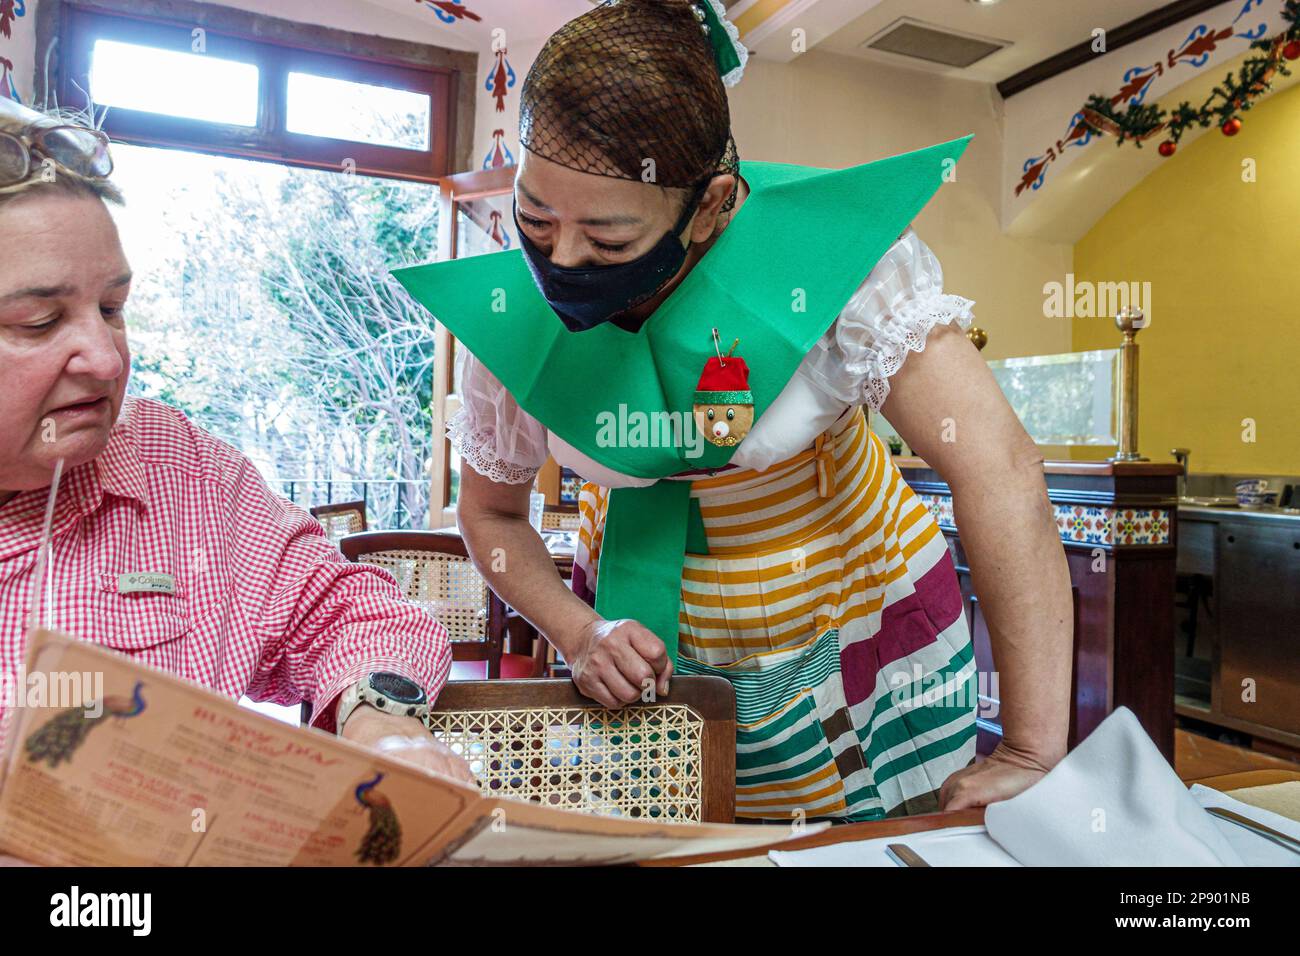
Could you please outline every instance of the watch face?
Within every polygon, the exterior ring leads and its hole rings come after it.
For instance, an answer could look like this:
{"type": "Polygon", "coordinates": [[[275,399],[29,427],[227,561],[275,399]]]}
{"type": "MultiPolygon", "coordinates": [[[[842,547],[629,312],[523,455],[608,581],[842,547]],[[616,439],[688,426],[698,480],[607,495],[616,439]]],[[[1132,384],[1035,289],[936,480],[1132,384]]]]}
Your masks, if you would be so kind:
{"type": "Polygon", "coordinates": [[[387,672],[371,673],[369,679],[371,689],[397,702],[408,704],[424,704],[426,697],[422,689],[412,681],[399,675],[387,672]]]}

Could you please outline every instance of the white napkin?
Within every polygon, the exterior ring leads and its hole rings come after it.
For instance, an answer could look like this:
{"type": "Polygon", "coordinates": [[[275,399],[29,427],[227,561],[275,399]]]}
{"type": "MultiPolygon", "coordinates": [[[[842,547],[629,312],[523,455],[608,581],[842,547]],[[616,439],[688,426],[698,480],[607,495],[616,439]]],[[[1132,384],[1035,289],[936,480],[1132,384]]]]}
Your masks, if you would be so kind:
{"type": "Polygon", "coordinates": [[[904,843],[933,866],[1077,865],[1082,866],[1300,866],[1300,856],[1233,823],[1210,816],[1204,808],[1219,805],[1300,840],[1300,823],[1197,784],[1187,790],[1128,708],[1119,708],[1042,780],[1018,796],[986,807],[985,826],[953,827],[793,851],[770,851],[770,861],[781,867],[828,866],[898,867],[884,850],[890,843],[904,843]]]}
{"type": "Polygon", "coordinates": [[[1011,799],[988,805],[984,819],[988,834],[1019,862],[1032,866],[1243,866],[1241,857],[1178,777],[1129,709],[1120,706],[1038,783],[1011,799]]]}

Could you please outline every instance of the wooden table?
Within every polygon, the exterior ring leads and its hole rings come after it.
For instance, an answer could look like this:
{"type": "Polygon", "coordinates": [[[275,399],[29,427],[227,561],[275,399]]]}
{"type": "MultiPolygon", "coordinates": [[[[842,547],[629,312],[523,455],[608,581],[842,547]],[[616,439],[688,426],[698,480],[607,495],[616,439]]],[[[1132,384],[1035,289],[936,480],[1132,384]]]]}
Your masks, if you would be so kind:
{"type": "Polygon", "coordinates": [[[1204,778],[1266,770],[1291,771],[1298,769],[1297,763],[1265,753],[1221,742],[1202,735],[1179,729],[1176,734],[1174,767],[1180,778],[1186,783],[1202,782],[1204,778]]]}
{"type": "MultiPolygon", "coordinates": [[[[963,826],[984,825],[984,808],[971,809],[912,816],[880,821],[840,825],[781,845],[781,851],[807,849],[815,847],[909,834],[929,830],[963,826]]],[[[1300,779],[1300,770],[1269,769],[1226,774],[1193,781],[1204,786],[1223,791],[1227,791],[1300,779]]],[[[732,861],[761,862],[766,856],[767,850],[741,851],[677,858],[670,860],[645,862],[641,866],[681,866],[732,861]]]]}

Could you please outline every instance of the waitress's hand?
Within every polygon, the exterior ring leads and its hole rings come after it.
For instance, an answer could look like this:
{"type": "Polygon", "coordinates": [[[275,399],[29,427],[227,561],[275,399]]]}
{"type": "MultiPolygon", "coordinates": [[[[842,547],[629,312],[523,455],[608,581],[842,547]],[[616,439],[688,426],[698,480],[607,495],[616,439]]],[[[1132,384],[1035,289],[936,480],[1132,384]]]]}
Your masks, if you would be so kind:
{"type": "Polygon", "coordinates": [[[650,630],[632,619],[604,620],[598,618],[585,625],[575,641],[576,653],[565,655],[572,670],[573,680],[580,692],[607,707],[616,708],[639,701],[653,699],[648,692],[652,687],[655,695],[667,695],[673,667],[664,643],[650,630]]]}
{"type": "Polygon", "coordinates": [[[940,810],[950,811],[983,806],[1013,797],[1027,789],[1044,777],[1050,768],[1032,756],[1018,752],[1000,742],[985,760],[967,766],[949,776],[940,789],[940,810]]]}

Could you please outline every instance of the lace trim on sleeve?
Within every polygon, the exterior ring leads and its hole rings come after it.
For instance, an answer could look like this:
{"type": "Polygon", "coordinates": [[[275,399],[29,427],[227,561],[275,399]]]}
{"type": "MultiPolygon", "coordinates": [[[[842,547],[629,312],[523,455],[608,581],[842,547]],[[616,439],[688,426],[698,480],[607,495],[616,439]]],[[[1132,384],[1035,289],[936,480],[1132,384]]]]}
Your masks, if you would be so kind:
{"type": "Polygon", "coordinates": [[[936,325],[954,322],[963,330],[968,329],[973,321],[972,301],[954,294],[933,294],[922,298],[910,300],[899,307],[890,317],[893,321],[887,327],[888,333],[876,341],[873,355],[868,363],[862,389],[862,401],[878,413],[890,390],[889,378],[899,370],[909,352],[923,352],[930,333],[936,325]]]}
{"type": "Polygon", "coordinates": [[[447,437],[462,459],[476,471],[495,482],[519,484],[532,481],[548,457],[547,430],[538,420],[524,412],[501,382],[465,348],[460,345],[457,356],[460,382],[461,409],[446,423],[447,437]]]}
{"type": "Polygon", "coordinates": [[[494,428],[475,428],[467,407],[462,407],[447,423],[446,431],[448,439],[459,455],[463,464],[467,464],[480,474],[497,483],[520,484],[533,481],[541,468],[515,464],[496,455],[496,437],[494,428]]]}
{"type": "Polygon", "coordinates": [[[909,229],[877,264],[832,325],[806,357],[801,369],[817,386],[847,404],[865,404],[878,412],[889,394],[889,378],[899,370],[910,352],[922,352],[934,326],[954,322],[965,331],[973,323],[972,300],[942,291],[942,269],[930,249],[909,229]]]}

